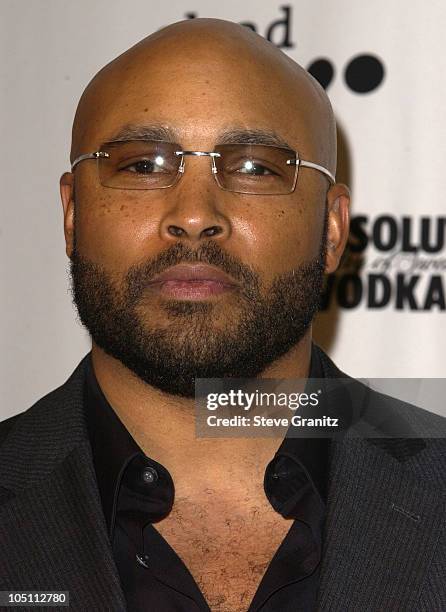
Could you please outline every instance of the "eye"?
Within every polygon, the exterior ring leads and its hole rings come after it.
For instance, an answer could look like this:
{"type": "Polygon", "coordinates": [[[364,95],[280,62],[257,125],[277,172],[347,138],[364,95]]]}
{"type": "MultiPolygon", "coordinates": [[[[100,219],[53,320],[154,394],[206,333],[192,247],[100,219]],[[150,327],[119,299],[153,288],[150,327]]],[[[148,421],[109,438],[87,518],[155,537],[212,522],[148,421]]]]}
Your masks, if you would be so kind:
{"type": "Polygon", "coordinates": [[[149,175],[155,173],[165,172],[165,160],[162,156],[158,155],[153,159],[142,159],[136,160],[130,163],[126,162],[120,164],[119,171],[125,171],[137,174],[144,175],[149,175]]]}
{"type": "Polygon", "coordinates": [[[259,176],[276,175],[274,171],[262,164],[251,159],[247,159],[242,162],[240,167],[236,170],[238,173],[255,176],[259,176]]]}

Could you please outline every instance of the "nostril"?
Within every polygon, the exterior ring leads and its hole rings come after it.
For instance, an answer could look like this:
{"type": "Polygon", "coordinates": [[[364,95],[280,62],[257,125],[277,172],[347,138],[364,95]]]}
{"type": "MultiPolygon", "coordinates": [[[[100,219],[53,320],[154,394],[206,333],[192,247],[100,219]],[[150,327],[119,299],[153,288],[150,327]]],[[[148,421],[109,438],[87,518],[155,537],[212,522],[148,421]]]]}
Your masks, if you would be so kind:
{"type": "Polygon", "coordinates": [[[168,232],[172,235],[177,236],[181,236],[183,233],[184,235],[184,230],[181,228],[177,226],[173,225],[169,225],[168,230],[168,232]]]}
{"type": "Polygon", "coordinates": [[[217,226],[213,226],[209,228],[204,229],[202,233],[207,236],[213,236],[218,234],[222,232],[222,231],[221,227],[217,226]]]}

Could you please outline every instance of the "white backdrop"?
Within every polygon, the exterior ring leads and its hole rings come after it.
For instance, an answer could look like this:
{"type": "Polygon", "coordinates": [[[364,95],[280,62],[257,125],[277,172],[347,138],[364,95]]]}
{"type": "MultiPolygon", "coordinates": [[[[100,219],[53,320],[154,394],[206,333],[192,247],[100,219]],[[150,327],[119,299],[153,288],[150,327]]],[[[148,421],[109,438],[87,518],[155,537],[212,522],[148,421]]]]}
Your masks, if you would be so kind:
{"type": "Polygon", "coordinates": [[[309,0],[289,1],[228,0],[224,3],[199,0],[162,2],[135,0],[124,4],[115,0],[0,0],[1,90],[0,122],[1,190],[0,234],[2,294],[0,319],[2,344],[0,419],[24,410],[36,399],[63,382],[89,347],[88,337],[76,321],[69,294],[57,178],[67,169],[71,124],[77,101],[85,85],[99,68],[149,33],[190,13],[251,23],[263,36],[268,34],[285,52],[323,79],[337,115],[342,139],[339,175],[353,187],[353,250],[339,274],[332,279],[327,311],[320,315],[316,336],[342,369],[358,377],[444,377],[443,348],[446,341],[445,314],[445,234],[446,214],[443,199],[445,189],[446,129],[445,107],[446,91],[446,57],[444,41],[446,2],[430,0],[378,0],[367,2],[309,0]]]}

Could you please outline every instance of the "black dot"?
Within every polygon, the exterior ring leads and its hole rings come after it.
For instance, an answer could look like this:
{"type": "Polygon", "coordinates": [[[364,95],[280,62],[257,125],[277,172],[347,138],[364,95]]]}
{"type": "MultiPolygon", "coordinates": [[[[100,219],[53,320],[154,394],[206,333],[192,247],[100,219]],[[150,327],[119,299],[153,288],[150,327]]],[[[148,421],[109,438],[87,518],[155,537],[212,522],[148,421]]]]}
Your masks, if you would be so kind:
{"type": "Polygon", "coordinates": [[[358,55],[351,60],[347,66],[345,72],[344,77],[347,84],[350,88],[357,93],[367,93],[377,88],[383,80],[384,76],[384,67],[380,59],[371,55],[358,55]]]}
{"type": "Polygon", "coordinates": [[[325,90],[328,87],[332,80],[334,75],[334,69],[332,64],[329,60],[321,58],[316,60],[311,63],[307,70],[320,84],[325,90]]]}

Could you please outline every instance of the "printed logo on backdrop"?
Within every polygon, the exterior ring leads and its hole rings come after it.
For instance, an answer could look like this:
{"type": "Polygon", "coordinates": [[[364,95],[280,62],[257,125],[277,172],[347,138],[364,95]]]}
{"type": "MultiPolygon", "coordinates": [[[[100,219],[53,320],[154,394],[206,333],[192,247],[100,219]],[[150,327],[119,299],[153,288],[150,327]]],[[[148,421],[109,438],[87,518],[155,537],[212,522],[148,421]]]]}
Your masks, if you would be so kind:
{"type": "MultiPolygon", "coordinates": [[[[373,54],[361,53],[349,60],[343,68],[343,79],[346,86],[353,92],[363,94],[373,91],[382,83],[385,73],[384,65],[381,60],[373,54]]],[[[289,5],[281,5],[279,9],[280,15],[273,18],[263,32],[253,20],[238,22],[264,37],[283,50],[293,49],[297,46],[292,35],[292,15],[293,7],[289,5]]],[[[319,82],[326,90],[337,75],[334,64],[329,58],[315,58],[306,68],[319,82]]],[[[186,19],[193,19],[200,16],[196,11],[190,11],[185,14],[186,19]]]]}
{"type": "Polygon", "coordinates": [[[352,218],[349,242],[345,259],[339,271],[328,277],[322,306],[322,310],[329,308],[334,302],[343,309],[353,309],[361,306],[370,309],[391,308],[395,310],[416,311],[446,311],[446,290],[445,283],[446,261],[445,245],[446,241],[446,216],[398,216],[386,214],[375,216],[359,215],[352,218]]]}

